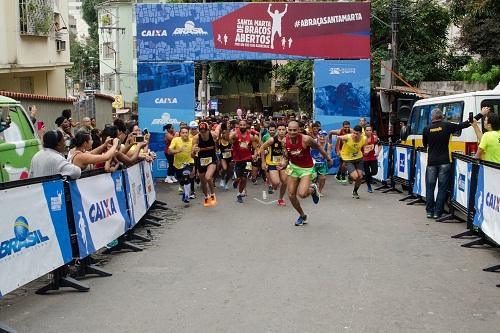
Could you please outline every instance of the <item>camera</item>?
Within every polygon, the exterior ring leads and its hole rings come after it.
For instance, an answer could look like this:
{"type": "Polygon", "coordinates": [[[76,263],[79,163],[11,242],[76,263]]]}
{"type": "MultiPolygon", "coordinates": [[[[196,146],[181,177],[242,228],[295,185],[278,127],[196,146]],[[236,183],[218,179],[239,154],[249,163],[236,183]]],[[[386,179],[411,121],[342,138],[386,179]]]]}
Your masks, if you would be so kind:
{"type": "Polygon", "coordinates": [[[136,136],[135,139],[136,142],[143,142],[144,140],[144,136],[136,136]]]}

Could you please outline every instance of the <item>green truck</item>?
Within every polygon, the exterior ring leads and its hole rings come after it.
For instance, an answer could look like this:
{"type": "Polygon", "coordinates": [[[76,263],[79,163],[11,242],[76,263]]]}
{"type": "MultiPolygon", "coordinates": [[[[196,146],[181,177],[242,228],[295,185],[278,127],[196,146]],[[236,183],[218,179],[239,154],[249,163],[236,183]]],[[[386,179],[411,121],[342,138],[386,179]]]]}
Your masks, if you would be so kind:
{"type": "Polygon", "coordinates": [[[40,149],[41,144],[36,131],[29,117],[24,109],[18,101],[4,96],[0,96],[0,183],[3,183],[16,180],[25,179],[29,177],[29,170],[32,158],[40,149]]]}

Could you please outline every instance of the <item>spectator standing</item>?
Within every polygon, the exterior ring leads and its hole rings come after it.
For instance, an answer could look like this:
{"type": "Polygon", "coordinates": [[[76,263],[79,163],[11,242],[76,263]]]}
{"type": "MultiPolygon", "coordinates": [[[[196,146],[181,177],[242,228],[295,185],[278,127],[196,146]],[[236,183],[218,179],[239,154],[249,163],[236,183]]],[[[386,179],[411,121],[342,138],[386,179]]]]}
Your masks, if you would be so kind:
{"type": "Polygon", "coordinates": [[[167,124],[164,128],[165,132],[164,141],[165,145],[165,149],[164,151],[168,162],[168,166],[167,177],[165,178],[165,182],[168,183],[174,183],[178,181],[175,177],[176,170],[173,164],[174,160],[174,155],[170,154],[169,153],[169,148],[170,144],[175,136],[175,131],[172,124],[167,124]]]}
{"type": "Polygon", "coordinates": [[[69,120],[62,116],[59,116],[55,121],[56,127],[57,125],[57,130],[62,133],[64,139],[66,150],[66,155],[69,150],[72,138],[71,132],[72,131],[68,130],[70,127],[69,120]]]}
{"type": "Polygon", "coordinates": [[[96,119],[92,117],[93,118],[90,118],[91,123],[91,127],[94,129],[97,128],[96,123],[96,119]]]}
{"type": "Polygon", "coordinates": [[[34,155],[31,162],[30,173],[31,178],[57,175],[68,176],[75,180],[81,176],[81,169],[67,161],[63,155],[66,151],[64,136],[61,131],[54,130],[46,132],[43,137],[43,145],[44,149],[41,150],[34,155]]]}
{"type": "Polygon", "coordinates": [[[500,164],[500,115],[491,112],[486,115],[484,126],[489,131],[483,134],[476,154],[476,158],[483,160],[500,164]]]}
{"type": "Polygon", "coordinates": [[[68,161],[81,168],[82,172],[93,168],[93,164],[99,163],[103,163],[114,158],[119,147],[119,141],[117,138],[113,139],[109,138],[101,145],[95,149],[92,149],[92,139],[89,132],[81,131],[77,132],[73,141],[74,148],[68,153],[68,161]],[[113,145],[108,149],[108,144],[112,141],[113,145]],[[106,149],[107,151],[103,153],[106,149]]]}
{"type": "Polygon", "coordinates": [[[35,125],[37,120],[38,112],[36,105],[30,105],[28,107],[30,114],[30,118],[31,122],[35,125]]]}
{"type": "Polygon", "coordinates": [[[407,139],[409,133],[408,132],[407,124],[407,120],[406,118],[402,118],[400,121],[399,126],[400,124],[400,134],[399,141],[403,141],[407,139]]]}
{"type": "Polygon", "coordinates": [[[89,132],[93,129],[91,122],[91,119],[88,117],[83,117],[82,120],[80,129],[83,129],[89,132]]]}
{"type": "Polygon", "coordinates": [[[434,108],[431,113],[432,123],[423,129],[423,145],[428,151],[428,160],[426,172],[426,204],[427,218],[432,218],[436,219],[440,218],[443,213],[445,203],[447,195],[451,166],[451,161],[449,149],[449,142],[453,133],[468,127],[472,124],[467,121],[457,124],[444,121],[443,111],[438,108],[434,108]],[[438,191],[436,201],[434,195],[436,184],[438,185],[438,191]]]}

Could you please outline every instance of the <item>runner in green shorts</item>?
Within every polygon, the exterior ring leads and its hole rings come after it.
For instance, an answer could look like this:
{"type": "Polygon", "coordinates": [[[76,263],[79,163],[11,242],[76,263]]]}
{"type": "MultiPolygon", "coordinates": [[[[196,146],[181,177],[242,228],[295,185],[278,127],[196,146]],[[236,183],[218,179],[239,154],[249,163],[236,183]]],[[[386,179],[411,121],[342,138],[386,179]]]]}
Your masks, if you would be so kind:
{"type": "MultiPolygon", "coordinates": [[[[314,169],[318,176],[317,181],[319,189],[319,196],[322,196],[323,191],[326,181],[326,176],[328,173],[328,169],[327,160],[321,155],[320,151],[316,149],[312,149],[311,154],[315,162],[314,169]]],[[[331,157],[331,144],[327,140],[329,134],[325,131],[320,131],[317,139],[316,140],[319,144],[326,152],[331,157]]]]}

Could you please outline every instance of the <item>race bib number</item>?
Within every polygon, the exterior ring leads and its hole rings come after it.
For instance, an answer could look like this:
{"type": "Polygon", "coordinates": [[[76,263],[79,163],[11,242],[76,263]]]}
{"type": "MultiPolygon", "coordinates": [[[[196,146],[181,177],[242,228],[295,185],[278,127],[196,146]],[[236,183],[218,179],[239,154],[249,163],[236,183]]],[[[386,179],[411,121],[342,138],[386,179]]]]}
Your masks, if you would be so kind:
{"type": "Polygon", "coordinates": [[[246,165],[246,170],[247,170],[251,171],[252,169],[252,163],[251,162],[247,162],[246,165]]]}
{"type": "Polygon", "coordinates": [[[240,145],[240,148],[244,149],[248,149],[248,142],[240,142],[239,147],[240,145]]]}
{"type": "Polygon", "coordinates": [[[281,156],[272,156],[272,162],[275,163],[280,163],[281,161],[281,156]]]}
{"type": "Polygon", "coordinates": [[[374,149],[374,145],[366,145],[364,148],[364,153],[367,154],[373,150],[374,149]]]}
{"type": "Polygon", "coordinates": [[[351,155],[352,158],[354,158],[358,157],[358,152],[353,152],[351,155]]]}
{"type": "Polygon", "coordinates": [[[208,157],[204,158],[201,158],[200,161],[200,165],[202,166],[206,166],[212,163],[212,157],[208,157]]]}
{"type": "Polygon", "coordinates": [[[231,155],[231,151],[226,151],[228,152],[223,152],[222,154],[222,158],[227,159],[227,158],[231,158],[232,154],[231,155]]]}

